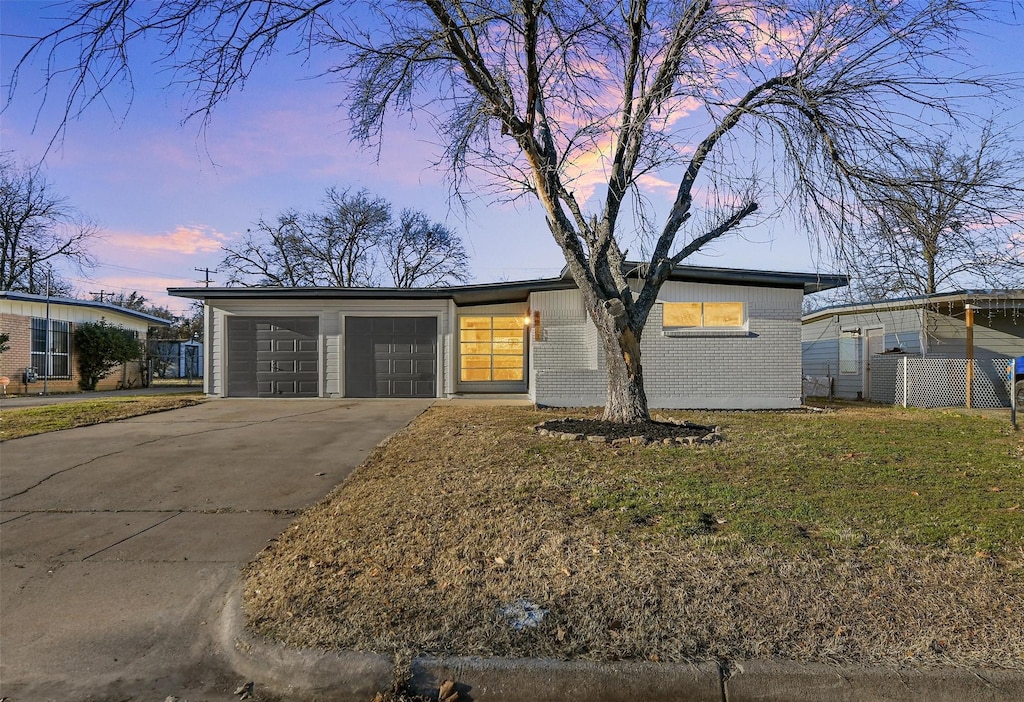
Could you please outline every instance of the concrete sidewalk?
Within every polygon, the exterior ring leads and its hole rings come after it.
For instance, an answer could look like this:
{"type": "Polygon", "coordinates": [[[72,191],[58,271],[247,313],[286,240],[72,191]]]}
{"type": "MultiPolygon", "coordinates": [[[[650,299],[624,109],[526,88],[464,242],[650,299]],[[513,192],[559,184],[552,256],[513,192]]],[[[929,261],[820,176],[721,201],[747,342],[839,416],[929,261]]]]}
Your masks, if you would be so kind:
{"type": "Polygon", "coordinates": [[[428,408],[432,401],[320,400],[216,400],[196,406],[117,422],[28,437],[3,443],[0,493],[0,697],[12,700],[161,700],[170,695],[192,700],[230,700],[239,680],[214,642],[213,630],[228,593],[246,563],[287,526],[297,511],[314,504],[362,462],[374,446],[428,408]]]}

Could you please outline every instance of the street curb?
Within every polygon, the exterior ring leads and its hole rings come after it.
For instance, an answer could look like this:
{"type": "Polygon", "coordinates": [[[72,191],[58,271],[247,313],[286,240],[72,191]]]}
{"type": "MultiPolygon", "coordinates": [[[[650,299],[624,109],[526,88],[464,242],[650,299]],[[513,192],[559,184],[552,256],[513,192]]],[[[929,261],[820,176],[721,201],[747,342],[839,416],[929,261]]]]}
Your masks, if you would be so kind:
{"type": "Polygon", "coordinates": [[[293,699],[319,700],[329,695],[329,699],[339,702],[369,702],[378,691],[389,689],[394,679],[392,657],[377,654],[317,649],[300,649],[292,648],[257,637],[247,630],[241,605],[243,586],[239,579],[229,592],[218,626],[218,641],[232,668],[247,679],[255,682],[258,688],[266,688],[293,699]]]}
{"type": "Polygon", "coordinates": [[[731,673],[725,684],[727,702],[859,702],[1016,702],[1024,699],[1024,671],[956,668],[928,669],[843,666],[785,661],[756,660],[731,663],[731,673]]]}
{"type": "Polygon", "coordinates": [[[232,668],[258,686],[294,700],[327,700],[334,702],[369,702],[378,691],[389,690],[400,672],[411,693],[435,698],[442,681],[455,680],[460,702],[623,702],[821,702],[1016,702],[1024,699],[1024,671],[990,669],[900,669],[844,666],[764,660],[683,664],[673,663],[564,661],[548,659],[520,659],[461,657],[442,658],[416,657],[404,671],[397,671],[395,658],[379,654],[317,649],[294,649],[253,636],[246,628],[241,606],[242,584],[239,580],[228,594],[218,630],[219,641],[232,668]]]}

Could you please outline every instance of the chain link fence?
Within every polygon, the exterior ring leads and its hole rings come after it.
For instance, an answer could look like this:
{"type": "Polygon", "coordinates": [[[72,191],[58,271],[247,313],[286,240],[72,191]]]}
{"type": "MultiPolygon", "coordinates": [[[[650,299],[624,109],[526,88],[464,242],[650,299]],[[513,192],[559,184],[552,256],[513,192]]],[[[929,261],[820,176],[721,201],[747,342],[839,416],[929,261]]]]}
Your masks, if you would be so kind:
{"type": "MultiPolygon", "coordinates": [[[[908,355],[891,356],[879,355],[871,358],[870,400],[877,402],[901,405],[905,407],[951,407],[966,406],[967,359],[927,358],[908,355]]],[[[1011,388],[1006,369],[1013,359],[999,358],[986,361],[973,359],[972,408],[1005,408],[1010,406],[1011,388]]]]}

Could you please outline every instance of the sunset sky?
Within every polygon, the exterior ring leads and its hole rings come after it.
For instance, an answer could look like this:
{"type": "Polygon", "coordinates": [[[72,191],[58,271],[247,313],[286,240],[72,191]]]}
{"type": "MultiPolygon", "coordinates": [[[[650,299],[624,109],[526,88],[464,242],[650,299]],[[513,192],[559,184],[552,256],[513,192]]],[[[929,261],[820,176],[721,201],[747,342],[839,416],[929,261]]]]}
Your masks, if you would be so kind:
{"type": "MultiPolygon", "coordinates": [[[[221,245],[236,241],[261,216],[272,218],[287,208],[313,209],[329,186],[364,188],[389,200],[396,210],[411,206],[460,233],[471,256],[471,273],[475,283],[554,276],[565,263],[545,224],[541,208],[524,200],[515,205],[497,204],[484,197],[471,203],[468,214],[452,203],[441,172],[430,169],[437,152],[430,131],[409,118],[391,123],[379,155],[350,143],[339,85],[317,77],[299,58],[280,55],[254,73],[244,90],[226,99],[203,134],[199,122],[182,123],[185,100],[180,90],[143,55],[134,63],[135,95],[129,110],[124,94],[113,94],[109,106],[98,103],[69,125],[63,139],[49,147],[58,126],[62,101],[52,99],[41,109],[41,65],[32,63],[23,71],[14,99],[0,116],[0,147],[22,163],[43,162],[44,172],[57,191],[100,226],[103,237],[92,246],[100,266],[67,274],[82,296],[93,291],[139,291],[154,302],[183,312],[188,301],[166,297],[167,286],[191,286],[204,278],[195,268],[215,268],[222,258],[221,245]]],[[[773,219],[726,240],[687,262],[704,265],[799,271],[834,270],[829,256],[793,224],[773,219]]],[[[0,69],[6,93],[12,66],[27,46],[27,39],[52,27],[57,10],[37,0],[3,0],[0,4],[0,69]]],[[[975,62],[995,72],[1024,74],[1018,27],[993,26],[975,40],[975,62]]],[[[656,205],[669,203],[673,194],[669,188],[653,188],[649,195],[656,205]]],[[[1003,124],[1024,122],[1024,107],[1000,116],[1003,124]]],[[[212,272],[213,284],[223,284],[225,276],[212,272]]]]}

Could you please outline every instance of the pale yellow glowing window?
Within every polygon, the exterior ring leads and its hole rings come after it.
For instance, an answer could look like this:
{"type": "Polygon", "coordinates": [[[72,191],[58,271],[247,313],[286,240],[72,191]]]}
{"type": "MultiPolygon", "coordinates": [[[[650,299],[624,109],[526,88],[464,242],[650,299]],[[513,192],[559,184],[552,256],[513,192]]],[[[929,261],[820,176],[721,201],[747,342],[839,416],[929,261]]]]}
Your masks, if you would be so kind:
{"type": "Polygon", "coordinates": [[[522,316],[460,316],[459,329],[460,361],[460,380],[464,382],[522,381],[524,377],[524,325],[522,316]]]}
{"type": "Polygon", "coordinates": [[[742,328],[745,322],[744,305],[740,302],[723,302],[687,303],[672,302],[663,304],[663,328],[742,328]]]}

